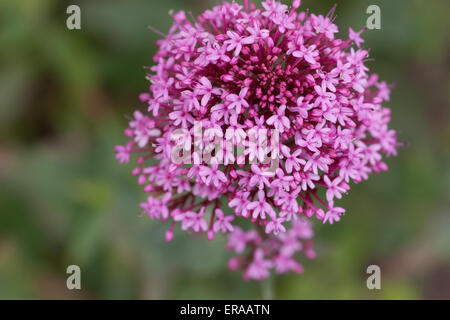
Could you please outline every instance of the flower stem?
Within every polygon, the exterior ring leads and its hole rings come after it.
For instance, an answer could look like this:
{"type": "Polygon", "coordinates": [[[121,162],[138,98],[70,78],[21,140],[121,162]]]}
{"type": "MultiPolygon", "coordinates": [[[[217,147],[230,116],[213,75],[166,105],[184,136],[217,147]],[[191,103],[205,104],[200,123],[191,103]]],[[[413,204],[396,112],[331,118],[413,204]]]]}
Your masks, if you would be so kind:
{"type": "Polygon", "coordinates": [[[274,282],[273,277],[269,275],[266,279],[261,282],[261,288],[262,298],[265,300],[273,300],[275,297],[274,286],[274,282]]]}

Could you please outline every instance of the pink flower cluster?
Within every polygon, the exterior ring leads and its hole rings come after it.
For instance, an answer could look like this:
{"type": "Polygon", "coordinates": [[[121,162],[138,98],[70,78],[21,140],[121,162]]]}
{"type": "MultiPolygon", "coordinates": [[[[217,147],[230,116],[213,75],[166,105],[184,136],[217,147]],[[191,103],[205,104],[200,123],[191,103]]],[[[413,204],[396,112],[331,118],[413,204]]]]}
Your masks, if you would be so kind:
{"type": "Polygon", "coordinates": [[[243,257],[234,257],[229,260],[229,269],[234,270],[240,268],[244,270],[244,279],[252,279],[261,280],[267,277],[271,268],[274,268],[277,273],[285,273],[289,271],[293,271],[299,274],[303,272],[303,267],[293,256],[301,252],[308,258],[313,259],[316,255],[312,247],[311,239],[313,235],[311,223],[304,218],[300,218],[292,221],[292,227],[287,231],[268,237],[264,237],[255,230],[244,232],[237,226],[229,236],[227,248],[241,254],[248,246],[251,254],[243,257]]]}
{"type": "MultiPolygon", "coordinates": [[[[391,112],[381,104],[389,100],[390,88],[366,67],[368,51],[361,48],[360,32],[349,31],[349,39],[336,39],[337,28],[330,13],[326,16],[297,12],[300,1],[294,0],[291,7],[272,0],[266,0],[259,9],[247,0],[242,4],[225,2],[195,18],[188,18],[183,11],[173,14],[174,22],[167,35],[158,42],[159,49],[154,58],[155,64],[146,78],[151,82],[149,92],[141,95],[140,99],[148,104],[147,112],[136,111],[125,134],[130,140],[125,146],[116,146],[116,157],[122,162],[128,162],[132,153],[140,154],[133,174],[148,195],[147,201],[141,204],[142,212],[151,218],[169,222],[166,240],[171,241],[175,227],[194,233],[204,233],[212,240],[216,233],[229,233],[229,248],[242,253],[247,246],[246,257],[232,259],[229,267],[243,269],[245,278],[261,279],[267,276],[269,267],[275,267],[276,272],[301,271],[301,265],[294,260],[294,253],[303,251],[308,258],[314,256],[310,240],[312,233],[309,219],[314,217],[330,224],[341,219],[346,210],[334,205],[350,188],[350,181],[357,183],[368,178],[370,173],[388,170],[381,156],[396,154],[396,132],[388,128],[391,112]],[[200,163],[173,163],[172,154],[177,143],[173,138],[179,128],[195,136],[194,122],[201,122],[206,129],[232,130],[233,146],[244,145],[247,162],[237,163],[204,160],[200,163]],[[279,149],[258,149],[258,158],[278,158],[279,166],[274,169],[265,163],[252,163],[249,158],[254,152],[254,146],[241,140],[242,134],[254,128],[278,131],[280,138],[279,149]],[[251,222],[252,230],[244,232],[237,226],[244,220],[251,222]]],[[[201,144],[208,144],[212,138],[206,134],[200,138],[201,144]]]]}

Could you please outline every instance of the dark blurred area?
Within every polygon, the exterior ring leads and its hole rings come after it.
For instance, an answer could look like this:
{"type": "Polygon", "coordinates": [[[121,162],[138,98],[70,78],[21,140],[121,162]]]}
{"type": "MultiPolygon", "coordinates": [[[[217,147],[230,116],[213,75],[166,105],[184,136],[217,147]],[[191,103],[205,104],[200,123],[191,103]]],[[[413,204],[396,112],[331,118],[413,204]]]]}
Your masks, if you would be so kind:
{"type": "Polygon", "coordinates": [[[375,3],[381,7],[381,30],[368,30],[363,35],[372,60],[366,65],[386,82],[395,84],[388,107],[392,108],[392,125],[404,145],[397,156],[387,159],[390,170],[352,187],[351,192],[338,203],[347,208],[347,214],[340,222],[331,226],[317,223],[315,241],[318,258],[304,262],[305,274],[272,277],[270,283],[244,282],[240,274],[227,271],[226,263],[231,254],[224,249],[226,239],[218,238],[213,242],[178,234],[170,244],[164,242],[165,225],[136,215],[140,212],[138,205],[145,197],[130,174],[132,165],[119,165],[114,156],[114,145],[124,143],[123,130],[127,124],[126,116],[142,105],[138,99],[138,94],[147,90],[144,66],[151,65],[158,35],[148,29],[149,25],[166,33],[171,24],[169,9],[191,11],[195,15],[217,3],[213,1],[168,0],[162,1],[128,0],[95,0],[75,1],[47,0],[2,0],[0,8],[0,299],[48,299],[52,298],[143,299],[167,298],[172,299],[259,299],[268,285],[274,286],[274,297],[281,299],[450,299],[450,38],[450,1],[376,1],[303,1],[301,9],[325,15],[336,2],[336,22],[343,37],[347,37],[348,27],[358,30],[366,24],[368,6],[375,3]],[[82,290],[69,291],[66,287],[66,267],[72,264],[81,266],[82,290]],[[372,264],[381,266],[382,290],[368,290],[366,286],[366,267],[372,264]],[[81,7],[81,30],[68,30],[66,9],[72,3],[81,7]]]}

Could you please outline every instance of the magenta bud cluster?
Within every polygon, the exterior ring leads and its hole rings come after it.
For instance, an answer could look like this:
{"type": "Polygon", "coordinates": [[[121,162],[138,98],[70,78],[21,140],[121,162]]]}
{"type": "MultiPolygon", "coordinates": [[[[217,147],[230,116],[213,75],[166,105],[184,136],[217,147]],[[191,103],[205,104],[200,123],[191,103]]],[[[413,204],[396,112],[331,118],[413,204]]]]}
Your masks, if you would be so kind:
{"type": "MultiPolygon", "coordinates": [[[[125,132],[129,142],[116,148],[116,157],[122,162],[129,162],[131,156],[136,155],[137,167],[131,171],[147,195],[146,201],[141,204],[142,214],[168,223],[166,240],[171,241],[179,230],[202,234],[209,240],[222,233],[228,236],[228,248],[241,255],[230,259],[229,269],[242,269],[245,279],[264,279],[272,269],[279,274],[291,271],[300,273],[304,270],[298,259],[301,254],[310,259],[316,255],[312,247],[312,218],[331,224],[341,219],[346,210],[335,203],[350,190],[350,185],[367,179],[371,173],[388,170],[382,157],[396,154],[396,132],[388,127],[391,110],[381,105],[389,99],[390,87],[367,68],[368,50],[361,48],[361,33],[349,29],[348,39],[337,38],[338,28],[333,22],[333,10],[325,16],[299,11],[300,1],[296,0],[289,6],[273,0],[266,0],[260,7],[246,0],[243,4],[224,2],[194,18],[182,11],[172,14],[174,22],[167,35],[157,42],[159,48],[147,77],[150,83],[149,92],[141,94],[140,99],[147,104],[147,109],[135,112],[125,132]],[[219,161],[173,162],[173,152],[178,142],[173,137],[181,130],[195,136],[194,124],[200,122],[205,129],[218,129],[231,139],[233,147],[243,146],[242,162],[219,161]],[[246,133],[254,128],[279,133],[278,147],[259,148],[244,139],[246,133]],[[278,160],[276,168],[264,160],[268,158],[278,160]]],[[[206,134],[199,137],[202,146],[212,142],[212,137],[206,134]]],[[[192,151],[190,142],[185,148],[192,151]]]]}

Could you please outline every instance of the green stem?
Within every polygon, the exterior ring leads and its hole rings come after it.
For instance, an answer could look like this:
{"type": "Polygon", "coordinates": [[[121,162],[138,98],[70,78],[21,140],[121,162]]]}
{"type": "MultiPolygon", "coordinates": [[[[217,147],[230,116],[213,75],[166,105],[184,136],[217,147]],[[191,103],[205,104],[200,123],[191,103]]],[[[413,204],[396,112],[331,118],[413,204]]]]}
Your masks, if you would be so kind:
{"type": "Polygon", "coordinates": [[[274,282],[272,276],[269,275],[269,277],[261,282],[262,298],[262,299],[267,300],[273,300],[275,295],[274,288],[274,282]]]}

